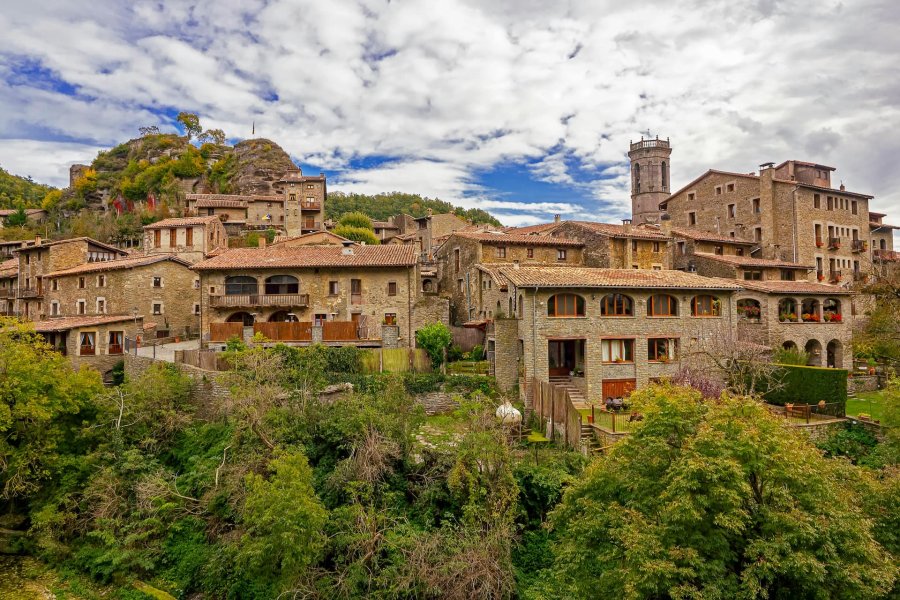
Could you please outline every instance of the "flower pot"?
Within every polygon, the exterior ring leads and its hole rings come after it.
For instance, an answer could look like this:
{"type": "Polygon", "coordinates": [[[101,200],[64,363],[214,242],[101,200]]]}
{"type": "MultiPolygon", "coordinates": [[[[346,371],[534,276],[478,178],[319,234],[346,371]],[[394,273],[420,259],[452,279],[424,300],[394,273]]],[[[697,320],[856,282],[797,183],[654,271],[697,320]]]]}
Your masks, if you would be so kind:
{"type": "Polygon", "coordinates": [[[593,424],[594,423],[594,419],[593,415],[587,415],[587,419],[589,424],[593,424]]]}

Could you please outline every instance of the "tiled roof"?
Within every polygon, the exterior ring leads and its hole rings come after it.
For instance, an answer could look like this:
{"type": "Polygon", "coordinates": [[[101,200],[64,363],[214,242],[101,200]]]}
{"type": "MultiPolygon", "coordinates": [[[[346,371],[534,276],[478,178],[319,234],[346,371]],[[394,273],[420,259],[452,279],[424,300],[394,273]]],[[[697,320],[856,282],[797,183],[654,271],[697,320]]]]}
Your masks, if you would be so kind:
{"type": "Polygon", "coordinates": [[[414,266],[416,262],[416,250],[413,246],[401,245],[357,246],[351,248],[353,253],[345,253],[346,249],[340,246],[322,246],[311,245],[293,247],[271,246],[262,249],[250,248],[230,249],[217,256],[197,263],[192,268],[199,270],[268,269],[326,267],[342,268],[359,267],[407,267],[414,266]]]}
{"type": "Polygon", "coordinates": [[[900,229],[900,226],[897,226],[884,223],[870,222],[870,228],[896,229],[900,229]]]}
{"type": "Polygon", "coordinates": [[[740,238],[734,238],[729,236],[711,232],[694,229],[672,228],[671,232],[673,236],[682,237],[693,240],[716,242],[727,243],[741,245],[755,245],[757,242],[740,238]]]}
{"type": "Polygon", "coordinates": [[[813,270],[815,267],[811,265],[803,265],[798,263],[771,259],[762,259],[745,256],[723,255],[719,255],[699,252],[694,254],[695,256],[742,267],[766,267],[792,269],[813,270]]]}
{"type": "Polygon", "coordinates": [[[128,252],[114,246],[100,242],[91,238],[82,236],[82,237],[71,238],[53,241],[43,241],[39,246],[35,244],[33,240],[26,242],[18,251],[32,250],[57,245],[75,242],[83,242],[103,248],[110,251],[124,255],[128,252]]]}
{"type": "Polygon", "coordinates": [[[521,227],[509,227],[504,229],[507,233],[516,234],[539,234],[548,232],[560,226],[563,222],[551,222],[549,223],[545,223],[521,227]]]}
{"type": "Polygon", "coordinates": [[[737,290],[741,287],[736,281],[702,276],[686,272],[671,270],[614,269],[580,267],[522,267],[501,269],[502,274],[519,287],[624,288],[737,290]]]}
{"type": "Polygon", "coordinates": [[[44,278],[50,278],[77,274],[110,271],[114,270],[127,269],[149,265],[169,260],[187,266],[191,264],[179,258],[172,254],[155,254],[149,255],[131,256],[111,261],[89,262],[67,269],[44,274],[44,278]]]}
{"type": "Polygon", "coordinates": [[[35,322],[34,327],[36,332],[50,332],[67,331],[76,328],[107,324],[130,321],[138,319],[142,320],[143,316],[125,315],[102,315],[98,316],[79,316],[55,318],[47,320],[35,322]]]}
{"type": "Polygon", "coordinates": [[[212,215],[208,216],[200,216],[177,218],[170,218],[159,221],[143,227],[150,230],[154,229],[171,228],[199,225],[204,225],[219,220],[219,216],[212,215]]]}
{"type": "MultiPolygon", "coordinates": [[[[302,242],[313,239],[316,237],[325,237],[337,241],[341,243],[346,242],[351,242],[353,241],[341,236],[329,231],[322,231],[320,230],[294,236],[276,236],[270,245],[274,246],[288,242],[302,242]]],[[[353,242],[354,246],[358,246],[360,244],[353,242]]],[[[315,245],[311,241],[309,245],[315,245]]]]}
{"type": "Polygon", "coordinates": [[[581,247],[585,245],[580,241],[562,238],[553,238],[548,236],[515,234],[482,232],[455,231],[450,235],[487,243],[505,245],[530,245],[553,246],[566,246],[581,247]]]}
{"type": "Polygon", "coordinates": [[[247,200],[237,199],[229,199],[205,198],[203,199],[198,199],[193,206],[196,208],[247,208],[248,203],[247,200]]]}
{"type": "Polygon", "coordinates": [[[13,258],[0,263],[0,278],[5,278],[17,276],[18,272],[18,266],[19,262],[17,258],[13,258]]]}
{"type": "Polygon", "coordinates": [[[372,223],[374,228],[387,229],[394,229],[399,230],[399,227],[393,223],[386,221],[373,220],[372,223]]]}
{"type": "MultiPolygon", "coordinates": [[[[18,209],[0,209],[0,217],[8,217],[18,212],[18,209]]],[[[25,209],[24,211],[27,217],[33,215],[47,212],[43,209],[25,209]]]]}
{"type": "Polygon", "coordinates": [[[579,225],[600,234],[615,238],[646,239],[658,241],[665,241],[671,238],[669,236],[654,226],[644,226],[636,225],[629,228],[621,224],[604,223],[585,221],[571,221],[571,223],[579,225]]]}
{"type": "Polygon", "coordinates": [[[811,282],[805,281],[790,281],[772,280],[770,281],[741,281],[740,284],[745,289],[770,293],[797,294],[808,294],[831,295],[839,294],[846,295],[855,293],[843,287],[811,282]]]}

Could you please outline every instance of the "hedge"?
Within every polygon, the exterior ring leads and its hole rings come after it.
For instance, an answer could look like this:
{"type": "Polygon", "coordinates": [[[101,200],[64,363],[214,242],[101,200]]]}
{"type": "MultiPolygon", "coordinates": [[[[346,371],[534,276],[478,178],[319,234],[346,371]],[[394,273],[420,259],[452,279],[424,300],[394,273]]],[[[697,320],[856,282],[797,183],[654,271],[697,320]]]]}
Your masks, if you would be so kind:
{"type": "Polygon", "coordinates": [[[783,405],[787,403],[802,404],[817,404],[823,400],[827,403],[846,403],[847,397],[847,383],[848,371],[843,369],[790,365],[779,365],[771,380],[778,383],[775,388],[764,392],[763,396],[767,402],[778,405],[783,405]]]}

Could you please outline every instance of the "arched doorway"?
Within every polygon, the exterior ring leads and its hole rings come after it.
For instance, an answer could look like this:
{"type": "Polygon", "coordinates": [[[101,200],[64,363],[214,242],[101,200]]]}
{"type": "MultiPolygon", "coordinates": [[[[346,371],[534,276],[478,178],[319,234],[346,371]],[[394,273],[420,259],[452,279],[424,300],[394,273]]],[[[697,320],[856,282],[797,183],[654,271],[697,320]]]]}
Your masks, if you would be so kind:
{"type": "Polygon", "coordinates": [[[250,313],[244,312],[237,312],[229,316],[226,320],[228,322],[242,322],[245,327],[249,327],[253,325],[254,321],[254,317],[250,313]]]}
{"type": "Polygon", "coordinates": [[[806,344],[804,348],[808,355],[808,366],[822,366],[822,348],[820,342],[814,339],[810,339],[806,344]]]}
{"type": "Polygon", "coordinates": [[[841,342],[839,340],[833,339],[826,345],[826,366],[830,368],[842,368],[843,364],[843,350],[841,342]]]}
{"type": "Polygon", "coordinates": [[[789,351],[795,351],[798,349],[796,343],[790,340],[787,340],[782,344],[782,348],[789,351]]]}
{"type": "Polygon", "coordinates": [[[270,322],[291,322],[297,320],[296,316],[286,311],[277,311],[270,316],[268,320],[270,322]]]}

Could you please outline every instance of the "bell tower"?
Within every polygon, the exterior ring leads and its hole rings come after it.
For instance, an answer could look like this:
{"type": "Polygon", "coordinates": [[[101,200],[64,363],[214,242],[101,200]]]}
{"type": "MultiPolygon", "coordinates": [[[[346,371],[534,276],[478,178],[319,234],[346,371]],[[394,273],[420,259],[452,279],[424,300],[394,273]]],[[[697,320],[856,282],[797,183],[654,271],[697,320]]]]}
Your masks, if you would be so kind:
{"type": "Polygon", "coordinates": [[[634,224],[649,223],[658,223],[660,215],[659,204],[670,196],[670,155],[672,150],[668,139],[662,141],[658,136],[654,139],[646,139],[642,137],[640,141],[630,143],[629,155],[631,167],[631,183],[632,219],[634,224]]]}

